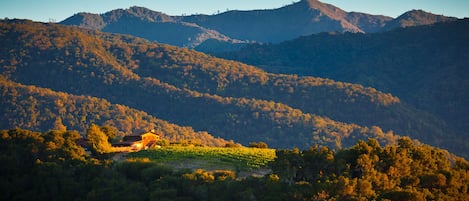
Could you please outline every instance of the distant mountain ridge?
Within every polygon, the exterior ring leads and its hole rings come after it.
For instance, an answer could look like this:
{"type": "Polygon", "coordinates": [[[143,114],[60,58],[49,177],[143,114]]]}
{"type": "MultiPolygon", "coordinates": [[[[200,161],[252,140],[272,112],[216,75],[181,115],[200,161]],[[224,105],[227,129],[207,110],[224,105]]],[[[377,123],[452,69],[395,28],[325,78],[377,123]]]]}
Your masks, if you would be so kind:
{"type": "Polygon", "coordinates": [[[405,13],[401,15],[395,19],[386,24],[381,31],[386,31],[398,28],[403,28],[417,26],[427,25],[434,24],[440,22],[445,22],[454,21],[458,19],[453,17],[448,17],[441,15],[437,15],[421,10],[413,10],[405,13]]]}
{"type": "Polygon", "coordinates": [[[215,39],[221,41],[228,41],[232,43],[240,42],[223,35],[214,30],[207,29],[196,24],[179,21],[168,15],[141,7],[132,7],[128,9],[118,9],[100,15],[88,13],[79,13],[59,23],[66,25],[74,25],[79,27],[108,32],[132,35],[150,40],[182,47],[194,47],[208,39],[215,39]]]}
{"type": "Polygon", "coordinates": [[[226,43],[244,43],[250,41],[275,43],[296,38],[302,36],[323,32],[351,32],[370,33],[390,30],[396,28],[422,25],[444,21],[449,21],[457,19],[414,10],[410,11],[395,19],[385,16],[354,12],[347,12],[330,4],[323,3],[316,0],[303,0],[280,8],[274,9],[243,11],[229,11],[214,15],[170,16],[160,12],[154,11],[141,7],[132,7],[128,9],[120,9],[101,14],[79,13],[64,20],[60,24],[79,26],[85,28],[116,33],[128,34],[163,43],[185,47],[195,48],[206,41],[214,40],[226,43]]]}

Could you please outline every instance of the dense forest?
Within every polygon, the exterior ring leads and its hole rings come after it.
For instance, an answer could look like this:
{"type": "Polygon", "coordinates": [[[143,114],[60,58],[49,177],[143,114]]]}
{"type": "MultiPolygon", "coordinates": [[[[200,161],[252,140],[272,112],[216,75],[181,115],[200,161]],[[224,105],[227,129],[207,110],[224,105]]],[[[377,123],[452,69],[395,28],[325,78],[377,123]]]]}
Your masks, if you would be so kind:
{"type": "Polygon", "coordinates": [[[429,200],[466,200],[469,187],[469,163],[463,159],[450,156],[446,151],[425,145],[415,144],[410,138],[400,138],[397,145],[381,146],[376,140],[360,141],[351,147],[336,152],[327,147],[314,146],[307,150],[277,150],[277,158],[268,165],[274,172],[263,177],[238,177],[236,172],[225,170],[210,171],[204,170],[174,169],[169,166],[147,160],[128,160],[117,162],[103,158],[97,158],[89,155],[74,141],[80,137],[78,133],[71,131],[51,131],[41,133],[18,129],[0,131],[0,171],[0,200],[81,200],[253,200],[429,200]]]}
{"type": "Polygon", "coordinates": [[[115,129],[116,134],[113,138],[117,141],[124,136],[154,129],[159,132],[162,133],[163,137],[173,142],[190,141],[200,144],[210,146],[225,146],[227,141],[212,136],[206,132],[196,132],[190,127],[182,127],[154,117],[142,111],[136,110],[123,105],[114,104],[102,99],[86,96],[77,96],[61,92],[55,92],[51,90],[32,86],[26,86],[12,82],[0,77],[0,92],[2,95],[0,102],[0,111],[2,115],[0,125],[1,128],[15,127],[20,128],[27,128],[34,131],[53,130],[63,131],[66,130],[75,130],[85,133],[89,126],[93,124],[102,125],[115,129]]]}
{"type": "Polygon", "coordinates": [[[379,90],[391,93],[407,103],[415,107],[431,113],[443,120],[460,136],[467,136],[469,108],[467,100],[469,96],[468,90],[469,86],[468,54],[469,50],[469,19],[464,19],[456,21],[425,26],[413,27],[386,32],[370,34],[334,33],[325,33],[303,37],[293,40],[277,44],[252,45],[236,52],[215,54],[218,56],[239,61],[258,66],[270,72],[316,76],[373,87],[379,90]]]}
{"type": "MultiPolygon", "coordinates": [[[[219,59],[200,53],[186,49],[163,45],[128,36],[103,33],[96,31],[58,25],[37,23],[21,20],[10,20],[1,22],[0,41],[3,45],[0,54],[1,71],[6,80],[75,95],[96,97],[95,101],[102,100],[143,111],[154,117],[163,119],[179,125],[190,126],[197,131],[206,131],[214,136],[247,144],[254,141],[264,141],[273,147],[289,148],[294,147],[306,148],[314,144],[328,145],[335,148],[348,147],[360,139],[376,136],[382,142],[397,142],[395,133],[403,135],[410,135],[423,142],[443,147],[461,155],[467,154],[467,144],[448,129],[444,122],[427,113],[410,106],[391,94],[384,93],[372,88],[320,78],[266,73],[260,69],[240,63],[219,59]]],[[[106,122],[106,118],[99,118],[81,121],[82,125],[76,125],[76,121],[58,113],[48,117],[35,117],[55,121],[60,119],[67,128],[83,129],[95,122],[106,122]]],[[[16,116],[22,118],[30,118],[27,113],[16,116]]],[[[16,126],[11,124],[5,125],[4,130],[16,126]]],[[[43,127],[40,132],[54,127],[43,127]]],[[[51,115],[44,111],[41,115],[51,115]]],[[[38,127],[25,127],[30,130],[38,127]]],[[[12,102],[5,98],[4,102],[12,102]]],[[[7,114],[4,118],[10,118],[7,114]]]]}

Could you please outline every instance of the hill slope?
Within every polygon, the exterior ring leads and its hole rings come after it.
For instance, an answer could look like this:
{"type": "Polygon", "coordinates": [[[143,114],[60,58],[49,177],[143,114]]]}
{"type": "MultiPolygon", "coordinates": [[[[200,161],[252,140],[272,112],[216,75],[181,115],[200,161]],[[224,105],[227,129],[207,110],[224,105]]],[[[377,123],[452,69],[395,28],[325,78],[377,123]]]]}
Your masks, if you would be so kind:
{"type": "MultiPolygon", "coordinates": [[[[94,31],[25,21],[10,21],[2,24],[2,35],[0,39],[3,44],[2,74],[17,82],[44,87],[73,94],[93,96],[106,99],[113,103],[121,104],[145,111],[152,115],[183,125],[189,125],[198,130],[204,130],[226,139],[233,139],[244,144],[254,141],[265,141],[274,147],[308,147],[316,143],[327,145],[332,143],[334,147],[347,146],[359,139],[375,136],[387,144],[395,139],[392,133],[385,134],[378,128],[369,129],[352,124],[345,124],[303,112],[284,104],[271,101],[240,97],[224,97],[214,94],[197,92],[183,87],[179,88],[173,85],[146,74],[154,73],[177,84],[188,82],[197,83],[197,79],[176,79],[175,76],[185,71],[163,72],[169,68],[189,67],[187,62],[199,68],[219,69],[223,71],[230,70],[230,74],[235,74],[238,70],[249,82],[242,85],[255,85],[267,77],[266,73],[255,68],[232,62],[230,63],[195,52],[168,46],[149,43],[135,38],[98,33],[94,31]],[[202,66],[191,60],[195,58],[205,61],[202,66]],[[176,61],[169,66],[160,64],[166,60],[176,61]],[[145,68],[154,68],[150,72],[145,68]]],[[[200,79],[198,86],[207,91],[217,91],[218,81],[222,87],[224,77],[213,75],[206,80],[200,79]]],[[[380,94],[373,91],[372,97],[380,94]]]]}
{"type": "Polygon", "coordinates": [[[156,118],[144,112],[133,109],[126,106],[116,104],[112,104],[105,100],[87,96],[77,96],[38,87],[31,86],[27,86],[12,82],[0,77],[0,92],[3,96],[0,100],[0,111],[2,115],[0,118],[0,128],[26,128],[36,131],[61,130],[65,129],[81,131],[84,134],[91,124],[111,126],[117,128],[120,135],[128,135],[144,131],[145,130],[154,129],[161,132],[167,140],[178,142],[182,140],[197,142],[204,145],[211,146],[223,146],[228,142],[219,138],[215,138],[206,132],[195,132],[191,127],[182,127],[156,118]]]}
{"type": "Polygon", "coordinates": [[[452,22],[404,29],[374,34],[322,34],[303,37],[276,45],[253,45],[235,53],[219,54],[219,56],[244,62],[254,65],[260,66],[269,71],[281,73],[290,73],[317,76],[354,83],[358,83],[392,93],[416,107],[432,113],[443,119],[463,136],[467,136],[468,123],[466,118],[469,113],[468,96],[469,81],[468,61],[464,58],[469,58],[468,51],[469,19],[452,22]]]}
{"type": "MultiPolygon", "coordinates": [[[[374,125],[381,126],[386,130],[392,129],[399,133],[408,134],[424,141],[456,150],[455,138],[450,138],[440,141],[446,133],[445,125],[427,114],[408,106],[392,95],[358,85],[317,78],[270,74],[259,69],[236,62],[219,59],[197,52],[165,45],[161,45],[128,36],[105,34],[95,31],[49,24],[43,24],[26,21],[3,21],[1,25],[1,69],[2,75],[16,82],[43,87],[78,95],[93,96],[141,110],[151,115],[182,125],[188,125],[197,130],[205,130],[214,135],[246,144],[253,141],[265,141],[273,147],[307,147],[316,143],[338,147],[352,145],[356,140],[374,136],[387,143],[396,140],[392,132],[384,132],[374,125]]],[[[465,146],[457,146],[463,150],[465,146]]]]}

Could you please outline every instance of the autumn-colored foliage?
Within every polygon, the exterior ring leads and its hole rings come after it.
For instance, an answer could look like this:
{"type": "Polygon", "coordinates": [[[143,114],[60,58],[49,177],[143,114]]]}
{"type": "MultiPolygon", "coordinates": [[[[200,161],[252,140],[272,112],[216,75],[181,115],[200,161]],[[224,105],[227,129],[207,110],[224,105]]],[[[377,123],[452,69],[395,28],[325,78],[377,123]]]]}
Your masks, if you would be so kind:
{"type": "MultiPolygon", "coordinates": [[[[314,146],[307,150],[292,149],[286,150],[277,150],[275,161],[271,156],[274,150],[252,149],[256,151],[268,152],[269,166],[274,172],[261,177],[240,176],[236,170],[214,169],[179,170],[172,168],[170,158],[191,157],[195,160],[204,160],[211,152],[205,152],[205,156],[200,154],[196,147],[172,147],[173,151],[153,150],[146,152],[137,152],[143,157],[152,156],[153,159],[131,159],[120,162],[112,162],[105,159],[97,159],[85,154],[84,150],[75,143],[79,134],[68,131],[56,131],[40,133],[17,129],[0,131],[0,184],[1,200],[90,200],[252,200],[438,200],[466,200],[469,187],[469,164],[466,160],[453,156],[446,151],[426,145],[417,144],[409,138],[400,138],[398,144],[394,145],[381,146],[377,140],[360,141],[348,149],[334,151],[327,147],[314,146]]],[[[224,149],[234,152],[237,148],[217,148],[221,154],[224,149]]],[[[247,151],[251,148],[242,148],[241,152],[247,151]]]]}
{"type": "MultiPolygon", "coordinates": [[[[3,100],[9,103],[8,108],[28,108],[28,112],[11,109],[3,117],[5,124],[3,128],[19,126],[39,131],[52,128],[45,121],[50,121],[60,128],[76,129],[83,132],[93,123],[100,125],[110,125],[127,134],[150,127],[163,128],[161,124],[154,126],[149,115],[181,125],[191,126],[195,130],[205,131],[215,136],[234,140],[246,145],[250,142],[263,141],[273,147],[291,148],[295,146],[305,148],[315,144],[327,145],[335,148],[348,147],[360,139],[375,137],[386,143],[395,142],[396,136],[392,130],[401,131],[426,139],[428,135],[422,131],[430,131],[440,123],[426,118],[415,118],[420,113],[402,103],[397,97],[358,85],[318,78],[271,74],[254,67],[231,61],[224,60],[186,49],[153,43],[137,38],[51,24],[43,24],[20,20],[10,20],[1,23],[0,49],[2,75],[7,82],[22,84],[88,97],[94,101],[76,109],[74,103],[61,98],[48,103],[58,102],[54,105],[37,104],[33,108],[26,99],[43,99],[36,93],[11,94],[3,100]],[[20,96],[25,106],[12,106],[12,100],[20,96]],[[127,112],[128,107],[147,112],[136,114],[127,112]],[[116,111],[116,115],[106,111],[116,111]],[[102,100],[109,101],[98,104],[102,100]]],[[[171,139],[187,138],[184,129],[175,132],[168,127],[163,133],[176,133],[171,139]]],[[[209,144],[219,144],[215,138],[209,144]]],[[[206,132],[198,132],[202,136],[208,136],[206,132]]]]}

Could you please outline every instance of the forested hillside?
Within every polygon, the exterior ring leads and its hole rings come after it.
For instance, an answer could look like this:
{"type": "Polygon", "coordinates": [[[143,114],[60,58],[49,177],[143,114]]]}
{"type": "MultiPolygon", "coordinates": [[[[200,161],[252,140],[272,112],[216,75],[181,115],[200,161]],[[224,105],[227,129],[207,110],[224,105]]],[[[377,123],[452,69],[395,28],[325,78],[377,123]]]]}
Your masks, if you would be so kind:
{"type": "MultiPolygon", "coordinates": [[[[386,143],[396,141],[392,130],[399,134],[410,135],[424,142],[444,147],[463,155],[467,148],[463,141],[454,137],[439,120],[426,113],[410,107],[392,95],[358,85],[317,78],[270,74],[254,67],[235,62],[219,59],[193,51],[149,42],[141,39],[120,35],[106,34],[95,31],[57,25],[36,23],[27,20],[2,21],[0,41],[4,45],[0,47],[1,57],[0,61],[2,75],[7,79],[18,83],[37,86],[76,95],[84,95],[104,99],[114,104],[118,104],[144,111],[150,115],[181,125],[193,127],[196,131],[206,131],[215,136],[233,140],[245,144],[255,141],[264,141],[273,147],[300,147],[305,148],[317,143],[337,148],[350,146],[360,139],[375,137],[386,143]]],[[[68,127],[63,117],[61,117],[63,124],[68,127]]]]}
{"type": "Polygon", "coordinates": [[[133,109],[123,105],[116,104],[112,104],[105,100],[87,96],[76,96],[61,92],[55,92],[51,90],[32,86],[26,86],[12,82],[0,77],[0,92],[3,96],[0,100],[0,111],[2,115],[0,119],[0,128],[27,128],[36,131],[40,131],[57,130],[61,131],[70,130],[76,130],[83,133],[93,124],[107,126],[117,129],[117,140],[120,137],[153,129],[163,134],[163,137],[173,142],[190,141],[194,143],[210,146],[224,146],[228,142],[219,138],[215,138],[206,132],[196,132],[190,127],[182,127],[156,118],[144,112],[133,109]]]}
{"type": "Polygon", "coordinates": [[[258,66],[270,72],[317,76],[346,82],[357,83],[391,93],[410,105],[433,114],[446,122],[459,136],[466,137],[469,126],[467,119],[469,112],[468,98],[469,78],[468,62],[469,42],[469,20],[465,19],[453,22],[443,23],[427,26],[414,27],[375,34],[350,34],[326,33],[299,38],[294,40],[274,45],[252,45],[236,52],[221,54],[216,55],[258,66]]]}

